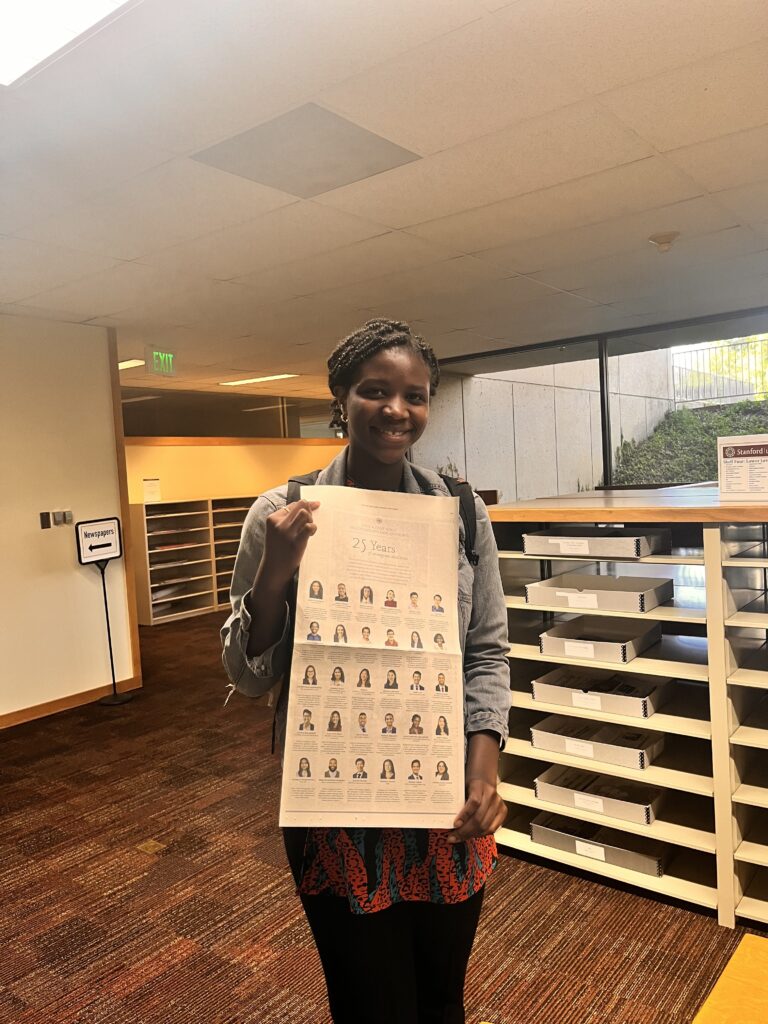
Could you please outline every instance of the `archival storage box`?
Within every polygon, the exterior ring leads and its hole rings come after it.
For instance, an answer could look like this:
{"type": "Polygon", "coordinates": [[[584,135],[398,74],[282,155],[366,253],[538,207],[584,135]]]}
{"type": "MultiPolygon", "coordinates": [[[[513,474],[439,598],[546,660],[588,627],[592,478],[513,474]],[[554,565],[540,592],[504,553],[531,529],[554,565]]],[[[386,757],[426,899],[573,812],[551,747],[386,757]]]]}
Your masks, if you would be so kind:
{"type": "Polygon", "coordinates": [[[650,825],[655,819],[663,798],[663,791],[638,783],[560,765],[553,765],[534,780],[535,796],[540,800],[624,820],[643,825],[650,825]]]}
{"type": "Polygon", "coordinates": [[[606,670],[583,668],[559,667],[532,681],[531,685],[533,701],[638,718],[646,719],[655,713],[663,704],[667,697],[670,678],[650,678],[606,670]]]}
{"type": "Polygon", "coordinates": [[[567,657],[601,662],[626,663],[660,640],[662,635],[661,624],[631,619],[608,619],[597,616],[579,616],[571,620],[556,625],[540,634],[540,650],[543,655],[554,657],[567,657]]]}
{"type": "Polygon", "coordinates": [[[543,812],[531,820],[530,829],[533,842],[641,873],[658,877],[663,874],[666,857],[666,848],[658,841],[594,824],[543,812]]]}
{"type": "Polygon", "coordinates": [[[562,526],[523,534],[523,550],[525,554],[536,555],[551,559],[563,556],[575,556],[617,559],[634,559],[653,554],[669,553],[671,549],[671,530],[661,528],[643,528],[637,529],[610,526],[600,527],[562,526]]]}
{"type": "Polygon", "coordinates": [[[558,715],[550,715],[530,728],[532,745],[536,748],[640,770],[647,768],[664,749],[664,734],[648,730],[634,729],[611,723],[604,724],[558,715]]]}
{"type": "Polygon", "coordinates": [[[672,579],[619,576],[599,576],[573,573],[561,575],[527,584],[525,588],[526,602],[570,609],[596,609],[643,613],[672,599],[674,595],[674,583],[672,579]]]}

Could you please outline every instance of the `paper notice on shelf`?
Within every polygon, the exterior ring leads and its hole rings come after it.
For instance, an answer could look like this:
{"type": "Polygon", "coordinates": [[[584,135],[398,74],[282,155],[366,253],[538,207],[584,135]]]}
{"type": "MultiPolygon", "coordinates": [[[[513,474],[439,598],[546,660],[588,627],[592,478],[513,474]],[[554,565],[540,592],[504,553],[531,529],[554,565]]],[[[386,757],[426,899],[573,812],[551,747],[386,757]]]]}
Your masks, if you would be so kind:
{"type": "Polygon", "coordinates": [[[567,640],[564,640],[564,649],[565,655],[569,657],[593,659],[595,658],[594,644],[585,641],[567,640]]]}
{"type": "Polygon", "coordinates": [[[579,792],[574,792],[574,806],[581,809],[599,813],[604,813],[604,803],[603,799],[579,792]]]}
{"type": "Polygon", "coordinates": [[[721,501],[755,501],[768,499],[768,434],[718,437],[718,478],[721,501]]]}
{"type": "Polygon", "coordinates": [[[464,739],[462,654],[459,634],[457,545],[458,531],[458,499],[439,500],[430,496],[325,486],[302,488],[302,498],[321,502],[314,516],[317,532],[309,541],[299,572],[294,648],[290,684],[280,812],[281,826],[396,827],[450,828],[464,802],[464,739]]]}
{"type": "Polygon", "coordinates": [[[590,608],[598,608],[598,596],[594,594],[565,591],[555,591],[557,597],[566,598],[569,607],[590,608]]]}
{"type": "Polygon", "coordinates": [[[143,478],[143,494],[144,504],[156,503],[161,501],[160,478],[143,478]]]}
{"type": "Polygon", "coordinates": [[[597,711],[602,710],[602,701],[600,695],[578,692],[572,692],[572,706],[597,711]]]}
{"type": "Polygon", "coordinates": [[[589,555],[589,539],[567,538],[554,540],[554,543],[558,544],[562,554],[578,555],[582,554],[589,555]]]}
{"type": "Polygon", "coordinates": [[[605,861],[606,857],[604,848],[602,847],[576,839],[576,852],[583,856],[598,860],[605,861]]]}
{"type": "Polygon", "coordinates": [[[571,755],[592,758],[594,755],[594,749],[593,744],[588,742],[565,737],[564,743],[566,752],[571,755]]]}

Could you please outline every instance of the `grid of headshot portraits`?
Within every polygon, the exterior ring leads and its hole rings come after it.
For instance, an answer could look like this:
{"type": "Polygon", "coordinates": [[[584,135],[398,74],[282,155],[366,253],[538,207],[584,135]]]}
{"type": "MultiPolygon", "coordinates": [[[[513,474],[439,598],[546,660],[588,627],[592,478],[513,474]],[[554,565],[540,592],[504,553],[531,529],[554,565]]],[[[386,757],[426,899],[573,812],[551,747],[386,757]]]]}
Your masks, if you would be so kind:
{"type": "Polygon", "coordinates": [[[407,588],[378,585],[347,586],[344,582],[327,583],[315,578],[302,594],[303,624],[297,631],[297,640],[315,643],[367,646],[432,651],[447,651],[455,641],[447,624],[446,611],[442,594],[432,593],[425,595],[407,588]]]}

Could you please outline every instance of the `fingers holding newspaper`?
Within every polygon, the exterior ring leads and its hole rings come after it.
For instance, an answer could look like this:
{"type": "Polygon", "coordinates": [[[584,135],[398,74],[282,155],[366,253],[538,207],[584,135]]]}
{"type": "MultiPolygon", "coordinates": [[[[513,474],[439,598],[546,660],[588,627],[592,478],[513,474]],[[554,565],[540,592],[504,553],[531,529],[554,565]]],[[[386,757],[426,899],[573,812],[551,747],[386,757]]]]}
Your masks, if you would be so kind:
{"type": "Polygon", "coordinates": [[[306,549],[309,538],[316,533],[317,527],[312,515],[321,504],[317,501],[308,501],[302,499],[274,512],[266,518],[265,544],[262,560],[262,571],[272,579],[290,580],[298,568],[306,549]]]}

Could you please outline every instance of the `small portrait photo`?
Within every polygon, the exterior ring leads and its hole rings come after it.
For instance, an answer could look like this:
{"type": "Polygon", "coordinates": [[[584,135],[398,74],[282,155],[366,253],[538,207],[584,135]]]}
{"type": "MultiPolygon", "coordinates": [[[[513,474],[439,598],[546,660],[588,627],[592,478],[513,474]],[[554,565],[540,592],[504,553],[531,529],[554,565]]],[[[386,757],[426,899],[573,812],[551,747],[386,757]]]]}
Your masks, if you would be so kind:
{"type": "Polygon", "coordinates": [[[412,681],[409,688],[410,690],[419,692],[424,691],[425,687],[422,683],[422,672],[416,669],[412,674],[412,681]]]}
{"type": "Polygon", "coordinates": [[[409,728],[409,735],[423,735],[424,731],[423,727],[421,724],[421,716],[418,714],[413,714],[411,720],[411,724],[409,728]]]}
{"type": "Polygon", "coordinates": [[[362,757],[355,760],[355,770],[352,776],[353,779],[367,779],[368,775],[365,769],[365,761],[362,757]]]}
{"type": "Polygon", "coordinates": [[[386,734],[393,735],[397,733],[397,729],[394,722],[394,715],[391,713],[387,713],[384,718],[385,723],[381,730],[382,734],[386,734]]]}
{"type": "Polygon", "coordinates": [[[330,715],[327,727],[327,731],[332,732],[342,732],[342,726],[341,717],[338,710],[333,710],[330,715]]]}
{"type": "Polygon", "coordinates": [[[397,603],[395,594],[394,590],[391,589],[386,591],[385,599],[384,603],[384,607],[391,608],[397,608],[397,603]]]}
{"type": "Polygon", "coordinates": [[[448,725],[447,720],[444,716],[439,716],[436,727],[435,732],[436,737],[441,735],[448,736],[449,734],[449,729],[448,725]]]}
{"type": "Polygon", "coordinates": [[[440,781],[449,781],[449,776],[446,762],[441,760],[437,762],[435,778],[440,781]]]}
{"type": "Polygon", "coordinates": [[[303,756],[299,761],[297,773],[297,777],[302,778],[311,778],[311,771],[309,759],[303,756]]]}
{"type": "Polygon", "coordinates": [[[437,682],[435,688],[435,692],[448,693],[448,687],[446,682],[446,678],[444,673],[440,672],[437,676],[437,682]]]}
{"type": "Polygon", "coordinates": [[[445,647],[445,640],[443,634],[439,633],[436,633],[433,638],[433,642],[438,650],[443,650],[445,647]]]}
{"type": "Polygon", "coordinates": [[[310,686],[316,686],[318,682],[316,670],[313,665],[310,664],[306,666],[302,682],[303,685],[310,686]]]}
{"type": "Polygon", "coordinates": [[[361,639],[362,643],[367,644],[371,643],[371,630],[369,626],[364,626],[361,630],[361,639]]]}
{"type": "Polygon", "coordinates": [[[358,733],[367,735],[368,733],[367,712],[360,712],[358,715],[358,733]]]}
{"type": "Polygon", "coordinates": [[[366,668],[362,668],[359,673],[357,684],[356,684],[358,688],[371,688],[371,679],[369,670],[366,668]]]}
{"type": "Polygon", "coordinates": [[[304,732],[315,732],[315,726],[312,720],[312,713],[310,709],[305,708],[302,712],[302,720],[298,727],[299,731],[304,732]]]}
{"type": "Polygon", "coordinates": [[[336,758],[329,758],[328,769],[324,773],[324,778],[340,779],[340,772],[338,768],[338,763],[336,758]]]}
{"type": "Polygon", "coordinates": [[[410,643],[411,649],[423,649],[423,644],[419,632],[414,630],[411,634],[410,643]]]}
{"type": "Polygon", "coordinates": [[[341,666],[335,666],[332,671],[331,679],[331,683],[337,685],[341,685],[345,683],[345,675],[343,670],[341,666]]]}
{"type": "Polygon", "coordinates": [[[334,599],[337,602],[348,602],[349,600],[347,593],[346,585],[343,583],[337,583],[337,593],[334,599]]]}
{"type": "Polygon", "coordinates": [[[317,580],[313,580],[310,584],[309,589],[309,599],[314,600],[323,600],[323,587],[321,582],[317,580]]]}
{"type": "Polygon", "coordinates": [[[367,585],[363,585],[360,590],[360,603],[366,605],[373,605],[374,601],[374,594],[372,588],[367,585]]]}
{"type": "Polygon", "coordinates": [[[409,595],[409,599],[408,610],[418,610],[419,608],[418,599],[419,601],[419,596],[417,592],[411,592],[409,595]]]}
{"type": "Polygon", "coordinates": [[[347,633],[344,624],[339,624],[335,627],[333,641],[335,643],[342,643],[346,644],[348,642],[347,633]]]}
{"type": "Polygon", "coordinates": [[[396,639],[394,631],[392,628],[386,629],[386,635],[385,646],[392,647],[398,647],[399,645],[396,639]]]}
{"type": "Polygon", "coordinates": [[[434,613],[444,613],[445,610],[442,604],[442,598],[440,594],[434,594],[433,599],[431,611],[434,613]]]}
{"type": "Polygon", "coordinates": [[[393,669],[389,669],[386,676],[386,680],[384,685],[384,689],[396,690],[399,689],[397,678],[397,672],[393,669]]]}
{"type": "Polygon", "coordinates": [[[320,628],[319,623],[313,620],[309,625],[309,631],[307,635],[307,641],[321,642],[320,628]]]}
{"type": "Polygon", "coordinates": [[[411,772],[408,777],[408,781],[412,781],[419,782],[423,781],[423,776],[421,772],[421,762],[416,759],[411,762],[411,772]]]}
{"type": "Polygon", "coordinates": [[[382,766],[382,770],[380,774],[380,779],[385,780],[395,780],[395,770],[393,762],[391,759],[384,759],[382,766]]]}

